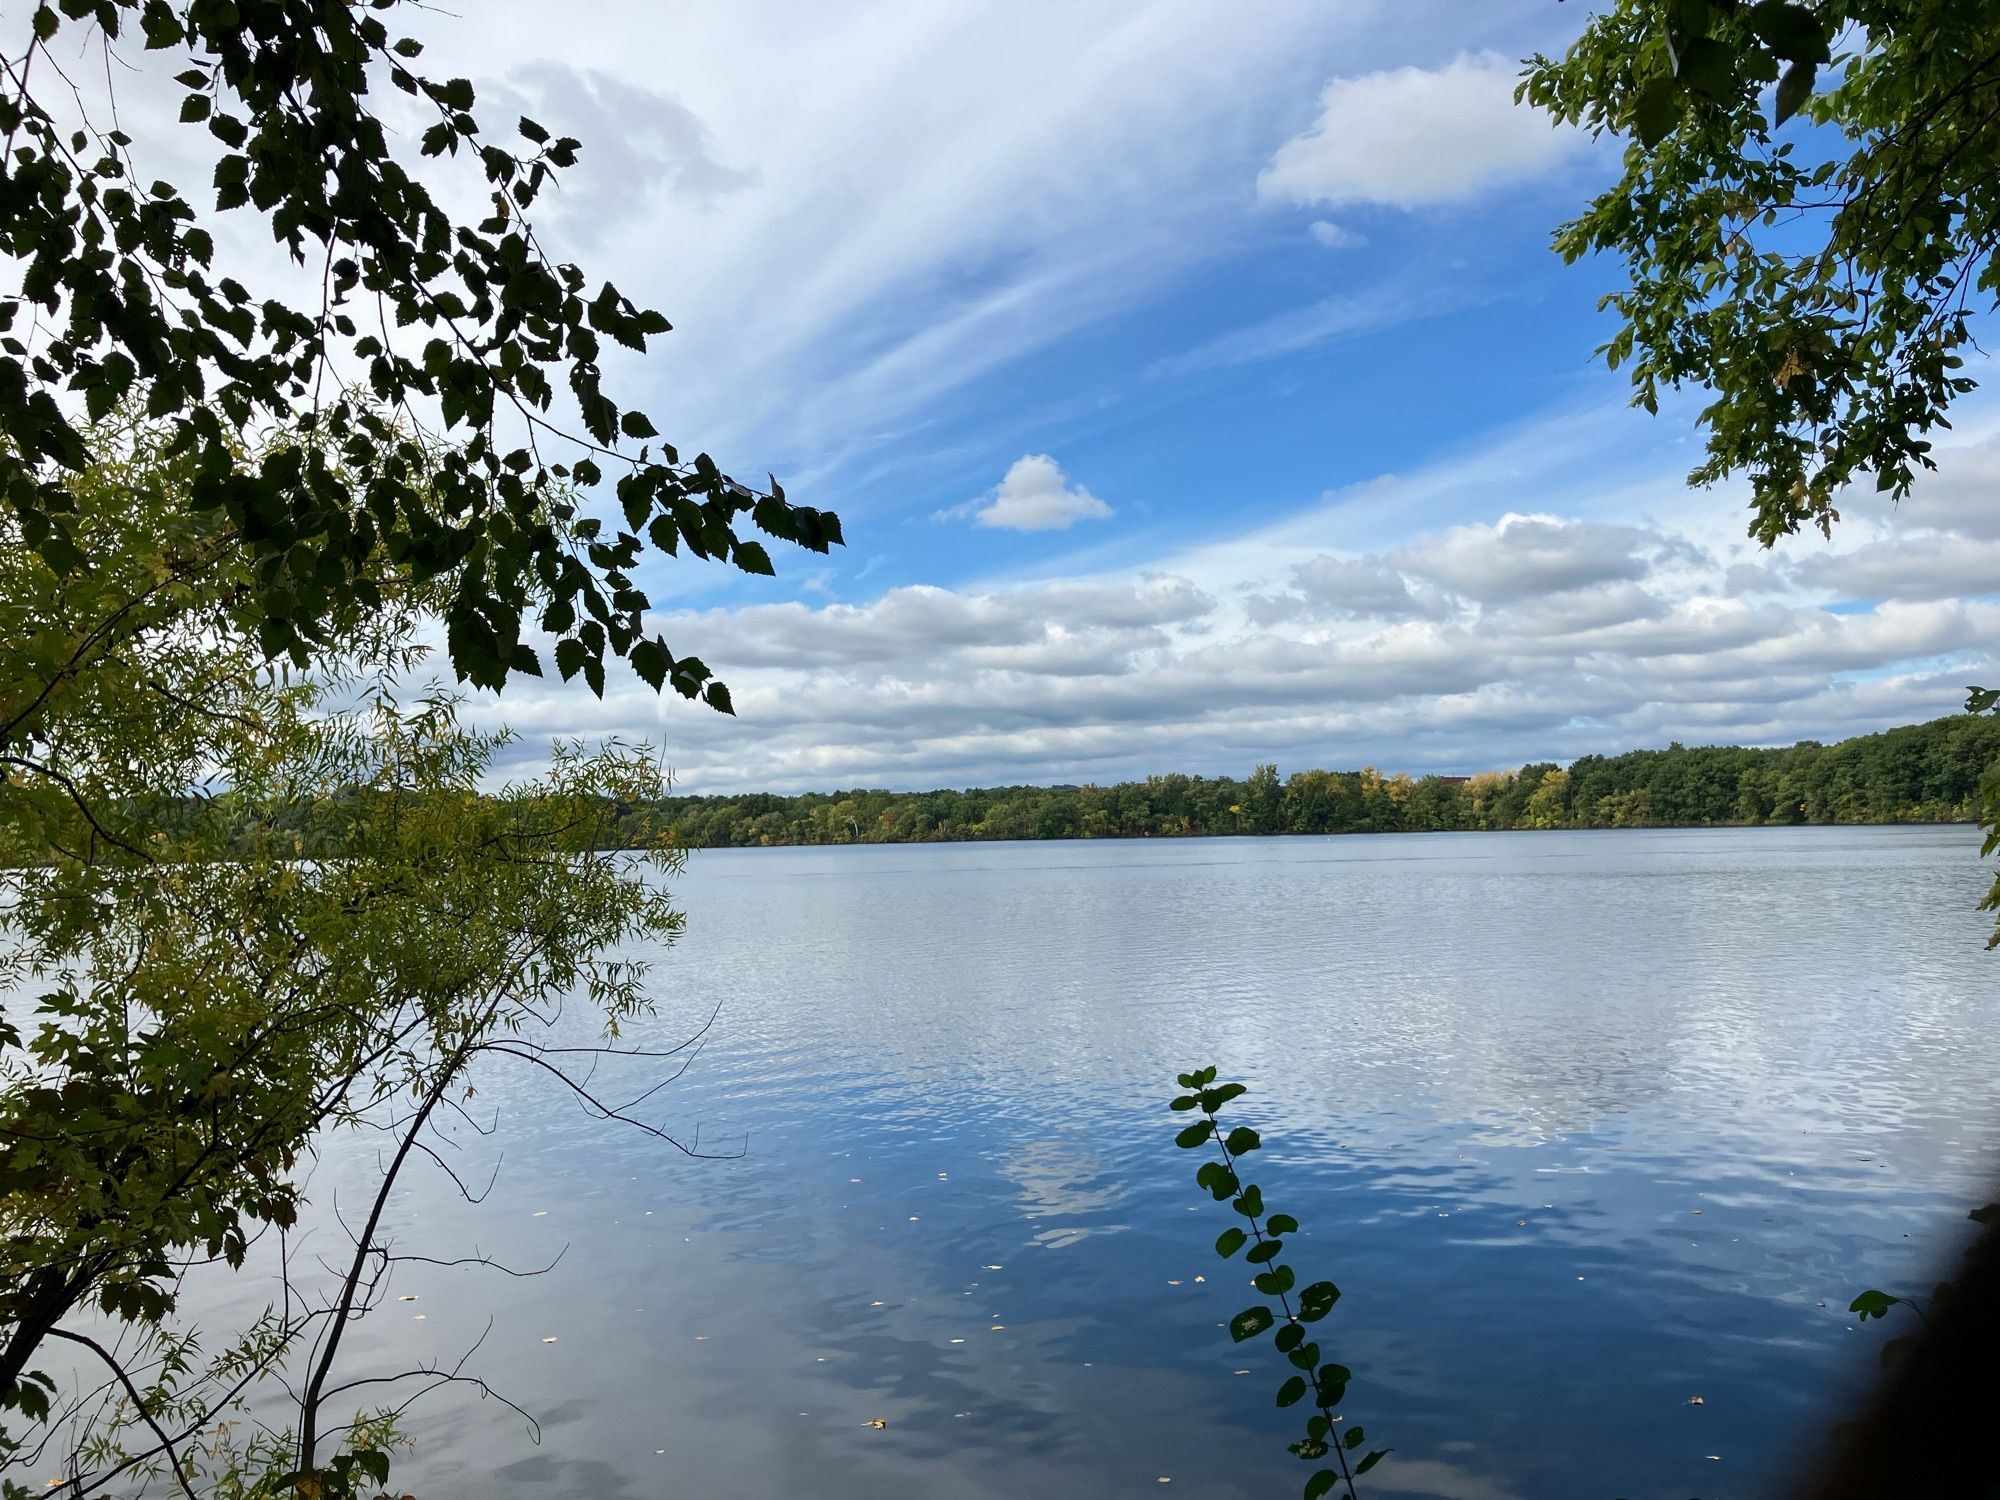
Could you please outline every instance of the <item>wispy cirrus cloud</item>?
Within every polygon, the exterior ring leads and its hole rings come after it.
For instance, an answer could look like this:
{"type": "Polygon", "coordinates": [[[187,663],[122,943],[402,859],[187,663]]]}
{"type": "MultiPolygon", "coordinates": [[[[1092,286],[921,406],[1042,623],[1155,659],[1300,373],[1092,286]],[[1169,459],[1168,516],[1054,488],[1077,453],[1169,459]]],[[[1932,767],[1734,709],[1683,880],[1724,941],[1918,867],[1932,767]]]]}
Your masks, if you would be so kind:
{"type": "Polygon", "coordinates": [[[1414,322],[1441,317],[1472,305],[1480,299],[1468,290],[1443,284],[1410,282],[1354,294],[1340,294],[1276,314],[1151,363],[1144,372],[1151,379],[1177,378],[1208,370],[1245,365],[1371,336],[1414,322]]]}

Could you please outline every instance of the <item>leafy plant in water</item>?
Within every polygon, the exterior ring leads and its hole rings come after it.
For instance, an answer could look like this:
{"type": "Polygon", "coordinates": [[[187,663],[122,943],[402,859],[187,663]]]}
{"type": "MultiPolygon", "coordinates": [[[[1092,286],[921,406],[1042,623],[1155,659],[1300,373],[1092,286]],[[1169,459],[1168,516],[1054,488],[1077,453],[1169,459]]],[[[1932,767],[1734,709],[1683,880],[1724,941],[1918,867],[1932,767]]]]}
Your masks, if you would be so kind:
{"type": "Polygon", "coordinates": [[[1178,1146],[1195,1151],[1213,1143],[1218,1157],[1203,1163],[1195,1179],[1218,1202],[1228,1201],[1245,1222],[1228,1228],[1216,1239],[1216,1253],[1228,1260],[1249,1246],[1243,1258],[1258,1268],[1252,1286],[1278,1303],[1277,1313],[1266,1303],[1245,1308],[1228,1321],[1231,1338],[1240,1345],[1275,1328],[1274,1344],[1296,1370],[1277,1389],[1276,1404],[1287,1408],[1310,1398],[1316,1411],[1307,1421],[1305,1437],[1289,1446],[1304,1461],[1315,1462],[1332,1453],[1339,1466],[1317,1468],[1304,1487],[1305,1500],[1316,1500],[1340,1487],[1354,1500],[1354,1477],[1368,1473],[1392,1449],[1371,1450],[1350,1466],[1349,1454],[1366,1443],[1365,1429],[1356,1424],[1335,1437],[1336,1414],[1353,1374],[1346,1366],[1323,1359],[1320,1344],[1308,1338],[1308,1325],[1322,1321],[1342,1295],[1333,1281],[1317,1281],[1293,1293],[1297,1278],[1291,1266],[1279,1263],[1286,1237],[1300,1228],[1294,1216],[1269,1210],[1257,1185],[1242,1182],[1237,1169],[1240,1158],[1262,1146],[1257,1132],[1246,1125],[1223,1131],[1218,1115],[1226,1104],[1247,1091],[1241,1083],[1216,1084],[1217,1068],[1210,1067],[1177,1076],[1184,1093],[1171,1100],[1171,1109],[1202,1115],[1176,1136],[1178,1146]]]}

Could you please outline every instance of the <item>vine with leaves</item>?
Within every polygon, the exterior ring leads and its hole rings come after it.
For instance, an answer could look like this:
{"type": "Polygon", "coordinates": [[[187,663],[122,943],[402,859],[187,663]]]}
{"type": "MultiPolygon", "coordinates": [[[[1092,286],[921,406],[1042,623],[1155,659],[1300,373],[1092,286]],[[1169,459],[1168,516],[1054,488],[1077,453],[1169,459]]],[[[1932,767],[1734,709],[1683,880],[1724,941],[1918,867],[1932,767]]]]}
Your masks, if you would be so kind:
{"type": "Polygon", "coordinates": [[[1227,1201],[1246,1222],[1226,1229],[1215,1242],[1216,1253],[1227,1260],[1249,1245],[1244,1260],[1259,1268],[1251,1281],[1257,1292],[1277,1299],[1278,1313],[1265,1303],[1245,1308],[1228,1321],[1231,1339],[1240,1345],[1276,1328],[1274,1344],[1294,1368],[1275,1393],[1278,1407],[1293,1407],[1310,1396],[1315,1412],[1307,1421],[1305,1436],[1289,1447],[1303,1461],[1316,1462],[1332,1452],[1339,1467],[1320,1467],[1305,1482],[1304,1500],[1317,1500],[1339,1488],[1355,1500],[1354,1477],[1366,1474],[1392,1449],[1372,1449],[1350,1466],[1349,1455],[1366,1443],[1365,1429],[1358,1424],[1333,1432],[1353,1371],[1324,1357],[1321,1345],[1308,1337],[1309,1326],[1327,1317],[1342,1293],[1329,1279],[1315,1282],[1293,1294],[1297,1273],[1277,1259],[1285,1250],[1285,1236],[1298,1232],[1299,1222],[1293,1215],[1269,1211],[1256,1184],[1243,1182],[1237,1170],[1242,1157],[1262,1147],[1257,1131],[1241,1124],[1224,1133],[1218,1116],[1225,1105],[1248,1090],[1240,1083],[1216,1084],[1216,1066],[1177,1075],[1184,1092],[1170,1101],[1173,1111],[1199,1111],[1202,1117],[1179,1132],[1176,1145],[1190,1150],[1213,1144],[1217,1154],[1198,1169],[1195,1180],[1218,1202],[1227,1201]]]}

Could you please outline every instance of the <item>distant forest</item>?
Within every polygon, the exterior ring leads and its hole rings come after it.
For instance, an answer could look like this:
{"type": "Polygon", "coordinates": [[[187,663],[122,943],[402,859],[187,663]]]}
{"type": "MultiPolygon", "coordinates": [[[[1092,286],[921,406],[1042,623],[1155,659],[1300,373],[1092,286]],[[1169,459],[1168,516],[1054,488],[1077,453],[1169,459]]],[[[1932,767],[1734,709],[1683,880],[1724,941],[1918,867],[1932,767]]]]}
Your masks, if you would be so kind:
{"type": "Polygon", "coordinates": [[[1809,740],[1784,749],[1682,746],[1582,758],[1565,768],[1550,762],[1463,777],[1386,775],[1369,766],[1357,771],[1302,770],[1283,776],[1274,764],[1260,765],[1245,779],[1167,774],[1123,784],[902,792],[856,790],[796,795],[752,794],[666,798],[655,808],[690,847],[1432,831],[1967,821],[1973,818],[1980,779],[2000,758],[2000,718],[1958,715],[1825,745],[1809,740]]]}

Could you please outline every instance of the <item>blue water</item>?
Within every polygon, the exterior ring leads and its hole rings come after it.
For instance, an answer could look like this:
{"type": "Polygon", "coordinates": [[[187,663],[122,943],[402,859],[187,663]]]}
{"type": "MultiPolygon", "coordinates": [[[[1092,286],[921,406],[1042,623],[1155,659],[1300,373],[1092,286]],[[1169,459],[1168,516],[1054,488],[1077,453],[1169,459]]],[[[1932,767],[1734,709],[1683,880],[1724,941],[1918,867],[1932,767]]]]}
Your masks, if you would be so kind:
{"type": "Polygon", "coordinates": [[[500,1171],[483,1205],[456,1205],[420,1178],[396,1205],[400,1247],[442,1257],[492,1251],[520,1265],[567,1251],[550,1275],[516,1282],[477,1268],[406,1267],[344,1362],[454,1359],[492,1323],[470,1367],[541,1418],[540,1444],[498,1403],[440,1397],[417,1413],[395,1486],[424,1494],[765,1497],[1294,1496],[1309,1470],[1284,1451],[1303,1421],[1272,1406],[1285,1367],[1267,1343],[1232,1347],[1220,1324],[1252,1300],[1245,1266],[1209,1249],[1231,1215],[1192,1185],[1197,1154],[1175,1150],[1174,1074],[1210,1061],[1251,1088],[1231,1112],[1264,1133],[1249,1176],[1305,1226],[1289,1260],[1344,1289],[1322,1340],[1355,1374],[1345,1415],[1395,1450],[1362,1492],[1475,1500],[1757,1495],[1848,1412],[1886,1334],[1844,1310],[1860,1289],[1920,1290],[1944,1268],[2000,1166],[2000,1039],[1975,834],[1963,827],[1405,836],[705,852],[676,885],[689,930],[658,962],[653,1040],[679,1040],[716,1012],[699,1057],[642,1112],[717,1158],[699,1159],[580,1111],[526,1072],[483,1077],[477,1104],[500,1113],[493,1139],[462,1133],[467,1172],[500,1171]]]}

